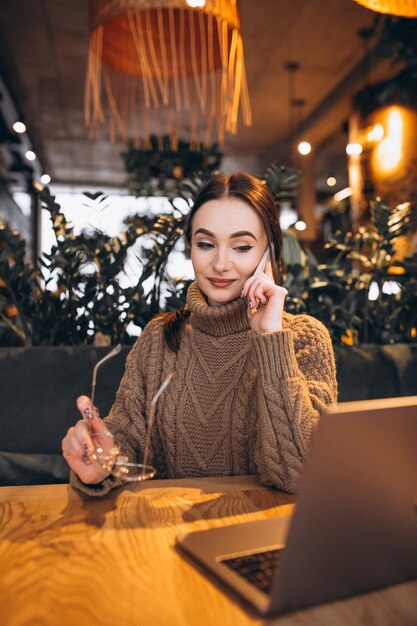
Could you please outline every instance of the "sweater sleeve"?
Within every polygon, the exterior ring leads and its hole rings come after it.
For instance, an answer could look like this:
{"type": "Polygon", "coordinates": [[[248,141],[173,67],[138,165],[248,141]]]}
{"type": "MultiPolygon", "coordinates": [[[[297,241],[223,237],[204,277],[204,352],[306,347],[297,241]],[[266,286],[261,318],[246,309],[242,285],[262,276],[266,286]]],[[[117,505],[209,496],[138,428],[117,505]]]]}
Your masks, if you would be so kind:
{"type": "Polygon", "coordinates": [[[256,391],[256,400],[258,416],[254,460],[262,482],[292,493],[296,491],[313,432],[324,409],[337,402],[337,388],[335,360],[331,341],[328,331],[318,320],[306,315],[294,316],[284,330],[278,333],[252,334],[254,354],[258,375],[256,391]]]}
{"type": "MultiPolygon", "coordinates": [[[[142,334],[133,346],[127,357],[125,371],[116,395],[115,401],[108,416],[104,420],[108,428],[113,435],[121,450],[121,454],[127,456],[130,462],[141,463],[145,444],[147,423],[146,418],[147,388],[145,370],[156,372],[152,364],[152,360],[158,352],[157,348],[154,344],[161,333],[159,325],[153,321],[147,325],[142,334]]],[[[102,496],[106,494],[112,489],[122,485],[123,481],[110,476],[100,483],[93,485],[83,483],[75,473],[71,472],[70,483],[76,489],[90,496],[102,496]]],[[[153,450],[150,450],[149,463],[153,463],[153,450]]],[[[153,437],[152,445],[156,438],[153,437]]]]}

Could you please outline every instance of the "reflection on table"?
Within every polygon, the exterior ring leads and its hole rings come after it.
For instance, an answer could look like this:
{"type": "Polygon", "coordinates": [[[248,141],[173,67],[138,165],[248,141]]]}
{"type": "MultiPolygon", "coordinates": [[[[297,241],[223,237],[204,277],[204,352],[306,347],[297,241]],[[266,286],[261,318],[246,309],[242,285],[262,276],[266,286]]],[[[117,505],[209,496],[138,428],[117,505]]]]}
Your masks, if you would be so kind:
{"type": "Polygon", "coordinates": [[[101,500],[83,499],[66,485],[0,487],[0,609],[2,626],[82,626],[86,625],[151,626],[206,626],[263,624],[332,626],[341,625],[387,626],[392,624],[415,626],[417,622],[417,582],[408,583],[275,619],[265,621],[244,610],[235,599],[225,593],[190,564],[173,547],[178,533],[287,514],[293,507],[294,498],[278,491],[260,486],[255,476],[226,478],[152,481],[118,490],[101,500]]]}

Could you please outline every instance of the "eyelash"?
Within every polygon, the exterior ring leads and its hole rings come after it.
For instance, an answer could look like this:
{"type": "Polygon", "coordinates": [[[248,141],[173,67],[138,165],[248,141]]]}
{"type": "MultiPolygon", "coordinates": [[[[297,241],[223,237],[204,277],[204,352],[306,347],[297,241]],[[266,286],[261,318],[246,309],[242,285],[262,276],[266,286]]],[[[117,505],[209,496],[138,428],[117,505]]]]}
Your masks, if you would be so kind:
{"type": "MultiPolygon", "coordinates": [[[[208,250],[214,248],[214,244],[209,243],[209,242],[200,241],[195,243],[196,247],[206,250],[208,250]]],[[[246,245],[237,246],[237,247],[233,249],[236,250],[240,253],[244,253],[249,252],[252,248],[254,246],[246,245]]]]}
{"type": "Polygon", "coordinates": [[[204,249],[210,249],[214,247],[213,244],[207,242],[201,241],[195,243],[196,247],[204,249]]]}

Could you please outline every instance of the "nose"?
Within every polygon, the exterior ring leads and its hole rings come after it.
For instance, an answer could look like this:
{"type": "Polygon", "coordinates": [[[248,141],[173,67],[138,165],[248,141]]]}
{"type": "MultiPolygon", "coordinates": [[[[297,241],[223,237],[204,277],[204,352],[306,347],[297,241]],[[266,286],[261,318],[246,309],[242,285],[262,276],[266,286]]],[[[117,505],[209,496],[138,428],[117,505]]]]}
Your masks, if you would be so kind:
{"type": "Polygon", "coordinates": [[[231,261],[227,250],[222,250],[218,248],[216,252],[215,256],[213,260],[213,269],[218,273],[223,273],[231,269],[231,261]]]}

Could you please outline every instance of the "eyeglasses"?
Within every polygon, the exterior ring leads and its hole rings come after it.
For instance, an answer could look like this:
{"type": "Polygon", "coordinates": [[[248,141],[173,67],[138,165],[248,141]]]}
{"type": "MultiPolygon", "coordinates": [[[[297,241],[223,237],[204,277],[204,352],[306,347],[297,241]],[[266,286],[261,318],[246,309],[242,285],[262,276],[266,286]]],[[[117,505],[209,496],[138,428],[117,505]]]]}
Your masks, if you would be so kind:
{"type": "MultiPolygon", "coordinates": [[[[159,398],[173,378],[173,374],[169,374],[156,393],[151,402],[151,408],[147,428],[143,456],[143,463],[139,464],[130,462],[127,456],[122,455],[120,447],[114,440],[113,434],[108,431],[94,432],[89,431],[89,435],[94,444],[94,450],[90,457],[113,476],[126,482],[137,482],[150,479],[154,477],[157,471],[154,467],[148,464],[148,460],[150,451],[151,437],[155,419],[157,402],[159,398]]],[[[121,345],[119,344],[94,366],[92,381],[91,399],[94,407],[94,400],[98,369],[104,362],[121,352],[121,345]]]]}

